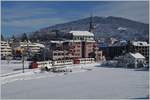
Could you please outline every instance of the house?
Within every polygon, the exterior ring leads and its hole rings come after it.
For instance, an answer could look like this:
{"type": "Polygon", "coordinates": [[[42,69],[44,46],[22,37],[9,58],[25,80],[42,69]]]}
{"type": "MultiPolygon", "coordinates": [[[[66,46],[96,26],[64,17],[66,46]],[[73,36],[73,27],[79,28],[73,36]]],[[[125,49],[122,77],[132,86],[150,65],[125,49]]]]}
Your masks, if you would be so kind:
{"type": "Polygon", "coordinates": [[[108,45],[101,45],[100,44],[99,49],[103,51],[103,53],[105,56],[107,60],[111,60],[115,57],[121,56],[122,55],[126,53],[132,52],[133,53],[139,52],[141,54],[145,57],[147,63],[149,63],[149,46],[150,46],[147,42],[143,41],[128,41],[123,40],[119,41],[110,46],[108,45]]]}
{"type": "Polygon", "coordinates": [[[128,45],[128,51],[130,52],[134,52],[132,53],[137,52],[138,52],[143,55],[146,59],[147,64],[149,61],[149,46],[150,46],[147,42],[143,41],[130,41],[128,45]]]}
{"type": "Polygon", "coordinates": [[[116,60],[118,60],[118,66],[127,67],[131,68],[135,68],[144,67],[143,63],[144,65],[146,62],[145,63],[145,58],[142,54],[138,53],[130,53],[132,52],[128,53],[122,56],[117,57],[116,60]]]}

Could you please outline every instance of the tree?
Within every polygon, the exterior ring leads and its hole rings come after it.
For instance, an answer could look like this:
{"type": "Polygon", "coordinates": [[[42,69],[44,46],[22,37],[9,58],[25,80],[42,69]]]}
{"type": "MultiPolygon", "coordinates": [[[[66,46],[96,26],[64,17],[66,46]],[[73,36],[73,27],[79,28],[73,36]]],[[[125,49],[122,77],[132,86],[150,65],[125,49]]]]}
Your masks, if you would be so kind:
{"type": "Polygon", "coordinates": [[[16,40],[16,38],[14,34],[13,33],[12,38],[13,42],[17,41],[16,40]]]}
{"type": "Polygon", "coordinates": [[[23,33],[21,40],[22,42],[27,41],[28,41],[28,38],[26,33],[23,33]]]}
{"type": "Polygon", "coordinates": [[[5,40],[2,34],[1,35],[1,41],[4,41],[5,40]]]}

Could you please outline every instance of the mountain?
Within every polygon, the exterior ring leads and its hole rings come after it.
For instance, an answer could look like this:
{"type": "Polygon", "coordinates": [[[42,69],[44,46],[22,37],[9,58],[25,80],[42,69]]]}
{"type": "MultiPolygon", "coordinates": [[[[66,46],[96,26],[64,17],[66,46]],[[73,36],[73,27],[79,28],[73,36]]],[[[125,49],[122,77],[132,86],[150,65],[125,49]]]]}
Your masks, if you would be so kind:
{"type": "MultiPolygon", "coordinates": [[[[110,17],[100,17],[96,16],[91,19],[93,19],[93,23],[95,27],[94,31],[95,37],[100,38],[108,38],[113,37],[119,39],[124,39],[131,40],[135,39],[140,40],[148,40],[149,34],[149,24],[147,24],[131,20],[125,18],[109,16],[110,17]]],[[[40,37],[41,38],[46,37],[52,39],[50,38],[55,38],[61,36],[63,33],[68,32],[71,30],[89,30],[90,17],[89,17],[87,18],[86,18],[78,20],[56,25],[41,29],[37,31],[32,33],[32,38],[36,38],[40,37]],[[62,32],[60,35],[60,31],[62,32]]]]}

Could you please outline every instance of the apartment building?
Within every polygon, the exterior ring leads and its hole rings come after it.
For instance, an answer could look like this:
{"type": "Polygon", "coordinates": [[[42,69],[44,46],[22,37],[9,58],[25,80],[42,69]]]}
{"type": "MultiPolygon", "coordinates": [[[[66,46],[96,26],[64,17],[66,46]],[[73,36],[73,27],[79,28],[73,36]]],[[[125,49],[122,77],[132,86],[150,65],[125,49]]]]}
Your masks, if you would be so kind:
{"type": "Polygon", "coordinates": [[[1,41],[1,57],[4,58],[7,56],[8,56],[12,55],[12,50],[8,43],[9,42],[3,41],[1,41]]]}
{"type": "Polygon", "coordinates": [[[73,40],[73,44],[72,42],[74,49],[73,47],[74,55],[73,53],[74,57],[84,58],[88,58],[90,53],[93,52],[94,52],[96,41],[94,39],[94,34],[92,32],[84,31],[70,31],[69,34],[71,34],[73,40]]]}
{"type": "Polygon", "coordinates": [[[18,45],[14,47],[13,48],[14,52],[14,56],[19,56],[20,57],[24,51],[25,55],[26,54],[28,53],[29,55],[29,53],[32,54],[40,52],[41,49],[46,47],[42,44],[38,43],[33,43],[29,41],[30,42],[19,42],[17,43],[18,45]]]}
{"type": "Polygon", "coordinates": [[[50,41],[48,47],[51,51],[51,59],[62,59],[64,57],[65,59],[69,59],[84,58],[96,57],[100,59],[103,57],[98,57],[98,56],[102,56],[102,52],[97,52],[98,49],[96,49],[96,41],[94,39],[94,34],[90,32],[86,31],[71,31],[68,33],[66,34],[70,37],[68,39],[61,41],[50,41]],[[91,53],[96,53],[94,54],[95,56],[91,56],[91,53]],[[97,54],[98,54],[97,57],[96,54],[97,54]]]}

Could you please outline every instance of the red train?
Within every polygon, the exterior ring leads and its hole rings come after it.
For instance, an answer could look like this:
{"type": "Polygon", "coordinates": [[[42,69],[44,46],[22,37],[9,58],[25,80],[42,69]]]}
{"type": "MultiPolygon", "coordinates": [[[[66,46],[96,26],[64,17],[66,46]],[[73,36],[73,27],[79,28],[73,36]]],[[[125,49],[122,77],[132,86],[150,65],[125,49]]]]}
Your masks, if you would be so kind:
{"type": "Polygon", "coordinates": [[[79,64],[83,64],[94,63],[95,62],[94,58],[79,58],[72,60],[73,59],[68,60],[64,60],[50,61],[52,60],[46,61],[41,61],[35,62],[35,61],[30,64],[30,68],[48,68],[46,69],[57,68],[62,67],[62,65],[66,65],[79,64]]]}

